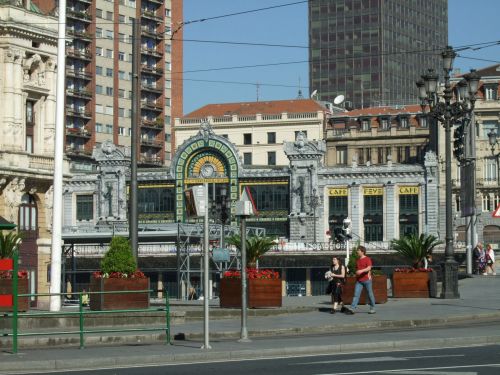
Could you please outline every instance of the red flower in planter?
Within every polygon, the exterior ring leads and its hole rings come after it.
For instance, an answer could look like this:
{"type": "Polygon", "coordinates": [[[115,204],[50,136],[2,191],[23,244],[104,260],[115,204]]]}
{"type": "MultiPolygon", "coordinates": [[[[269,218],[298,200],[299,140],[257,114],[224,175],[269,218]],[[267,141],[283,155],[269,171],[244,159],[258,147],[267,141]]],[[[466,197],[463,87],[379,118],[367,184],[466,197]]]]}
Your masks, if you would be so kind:
{"type": "Polygon", "coordinates": [[[432,268],[425,268],[421,267],[423,268],[396,268],[395,267],[394,272],[406,273],[423,272],[432,272],[432,268]]]}
{"type": "MultiPolygon", "coordinates": [[[[0,279],[12,279],[12,271],[1,271],[0,274],[0,279]]],[[[28,272],[25,270],[21,270],[17,272],[18,278],[19,279],[27,279],[28,277],[28,272]]]]}
{"type": "Polygon", "coordinates": [[[112,272],[108,274],[97,271],[92,274],[93,278],[97,279],[106,278],[131,278],[142,279],[146,278],[145,274],[139,270],[136,270],[135,272],[129,275],[124,273],[118,272],[112,272]]]}
{"type": "MultiPolygon", "coordinates": [[[[279,273],[275,271],[268,269],[263,269],[247,268],[247,279],[279,279],[280,277],[279,273]]],[[[224,273],[223,278],[241,278],[241,272],[236,270],[229,270],[224,273]]]]}

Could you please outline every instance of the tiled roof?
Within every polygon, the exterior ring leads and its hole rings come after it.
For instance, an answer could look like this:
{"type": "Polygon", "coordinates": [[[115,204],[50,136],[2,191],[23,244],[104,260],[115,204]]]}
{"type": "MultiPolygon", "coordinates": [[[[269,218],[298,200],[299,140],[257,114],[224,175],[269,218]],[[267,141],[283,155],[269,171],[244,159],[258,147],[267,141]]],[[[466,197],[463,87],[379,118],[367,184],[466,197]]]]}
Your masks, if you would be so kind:
{"type": "Polygon", "coordinates": [[[339,118],[349,117],[377,116],[392,115],[392,116],[400,114],[413,114],[421,112],[421,109],[420,105],[407,105],[409,106],[393,107],[388,106],[386,107],[372,107],[360,109],[356,109],[348,112],[342,113],[333,114],[332,117],[341,117],[339,118]]]}
{"type": "Polygon", "coordinates": [[[301,99],[299,100],[288,100],[272,101],[250,102],[211,104],[210,104],[200,108],[184,116],[184,118],[203,118],[209,116],[220,117],[226,115],[244,115],[267,114],[296,113],[307,113],[327,110],[327,109],[314,100],[310,99],[301,99]]]}

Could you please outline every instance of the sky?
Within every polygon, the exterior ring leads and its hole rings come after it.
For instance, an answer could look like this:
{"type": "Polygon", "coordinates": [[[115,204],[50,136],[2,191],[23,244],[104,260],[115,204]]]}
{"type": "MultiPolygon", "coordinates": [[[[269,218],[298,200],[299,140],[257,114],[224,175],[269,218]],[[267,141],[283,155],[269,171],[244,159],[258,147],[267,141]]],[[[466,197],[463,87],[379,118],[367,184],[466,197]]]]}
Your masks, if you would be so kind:
{"type": "MultiPolygon", "coordinates": [[[[305,97],[309,96],[308,77],[308,20],[307,3],[299,0],[254,0],[250,1],[232,0],[184,0],[184,7],[184,81],[184,114],[188,113],[207,104],[215,103],[295,99],[300,86],[305,97]],[[191,21],[239,12],[290,3],[297,2],[299,4],[252,13],[189,23],[191,21]],[[232,44],[199,42],[207,41],[252,43],[294,46],[290,47],[236,45],[232,44]],[[254,67],[260,64],[280,64],[268,66],[254,67]]],[[[449,43],[454,47],[500,40],[500,28],[497,23],[500,12],[500,0],[449,0],[449,43]],[[471,22],[473,27],[467,27],[471,22]]],[[[479,69],[500,62],[500,44],[493,47],[473,51],[469,50],[459,53],[465,57],[457,57],[454,66],[464,72],[472,68],[479,69]],[[492,61],[474,60],[483,59],[492,61]]]]}

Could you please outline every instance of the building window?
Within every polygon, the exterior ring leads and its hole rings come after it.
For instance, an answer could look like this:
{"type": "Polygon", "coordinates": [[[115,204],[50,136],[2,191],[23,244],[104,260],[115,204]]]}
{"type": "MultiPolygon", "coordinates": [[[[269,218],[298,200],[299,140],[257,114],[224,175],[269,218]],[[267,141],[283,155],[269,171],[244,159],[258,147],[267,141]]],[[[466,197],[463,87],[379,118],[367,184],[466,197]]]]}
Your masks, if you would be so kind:
{"type": "Polygon", "coordinates": [[[366,242],[377,241],[383,241],[383,195],[364,195],[364,215],[363,219],[364,225],[364,239],[366,242]]]}
{"type": "Polygon", "coordinates": [[[96,47],[96,56],[103,56],[103,49],[100,47],[96,47]]]}
{"type": "Polygon", "coordinates": [[[496,100],[497,98],[497,92],[498,88],[497,85],[491,85],[485,84],[484,87],[485,96],[485,100],[496,100]]]}
{"type": "Polygon", "coordinates": [[[268,157],[267,156],[268,161],[268,165],[272,166],[276,165],[276,152],[272,151],[267,153],[268,157]]]}
{"type": "Polygon", "coordinates": [[[111,96],[113,96],[113,88],[111,87],[106,87],[106,95],[111,96]]]}
{"type": "Polygon", "coordinates": [[[228,134],[222,134],[221,136],[224,138],[228,139],[228,134]]]}
{"type": "Polygon", "coordinates": [[[113,69],[111,68],[106,68],[106,76],[109,77],[113,77],[113,69]]]}
{"type": "Polygon", "coordinates": [[[482,126],[483,128],[483,138],[488,139],[488,133],[492,132],[496,132],[497,136],[498,135],[500,134],[499,132],[500,128],[499,126],[499,122],[494,120],[490,120],[492,121],[484,121],[482,126]]]}
{"type": "Polygon", "coordinates": [[[108,58],[113,58],[113,50],[109,49],[106,49],[106,53],[105,57],[108,58]]]}
{"type": "Polygon", "coordinates": [[[246,165],[252,165],[252,153],[243,153],[243,164],[246,165]]]}
{"type": "Polygon", "coordinates": [[[96,8],[96,17],[101,18],[103,18],[103,13],[102,9],[96,8]]]}
{"type": "Polygon", "coordinates": [[[104,132],[103,131],[102,123],[96,123],[96,132],[100,133],[104,132]]]}
{"type": "Polygon", "coordinates": [[[383,164],[385,163],[384,156],[384,149],[383,147],[379,147],[377,151],[377,158],[378,164],[383,164]]]}
{"type": "Polygon", "coordinates": [[[102,38],[103,34],[102,28],[96,28],[96,32],[95,33],[96,39],[98,39],[102,38]]]}
{"type": "Polygon", "coordinates": [[[125,23],[125,16],[121,14],[119,14],[119,23],[125,23]]]}
{"type": "Polygon", "coordinates": [[[103,105],[101,104],[96,104],[95,107],[95,112],[101,114],[105,113],[104,112],[103,105]]]}
{"type": "Polygon", "coordinates": [[[381,118],[380,121],[381,126],[381,130],[389,130],[389,120],[386,118],[381,118]]]}
{"type": "Polygon", "coordinates": [[[270,144],[276,144],[276,132],[268,132],[267,135],[267,143],[270,144]]]}
{"type": "Polygon", "coordinates": [[[419,119],[420,123],[420,127],[423,128],[428,128],[428,118],[425,116],[421,116],[419,119]]]}
{"type": "Polygon", "coordinates": [[[488,193],[484,193],[482,197],[482,211],[484,212],[488,212],[492,211],[492,204],[490,197],[488,193]]]}
{"type": "Polygon", "coordinates": [[[121,89],[119,89],[118,93],[118,97],[121,98],[125,98],[125,90],[121,89]]]}
{"type": "Polygon", "coordinates": [[[400,194],[399,197],[399,217],[400,237],[408,236],[412,234],[418,235],[419,231],[418,220],[418,211],[419,198],[418,194],[400,194]]]}
{"type": "Polygon", "coordinates": [[[113,19],[113,12],[109,11],[106,11],[106,19],[112,21],[113,19]]]}
{"type": "Polygon", "coordinates": [[[103,75],[103,70],[102,66],[96,66],[96,75],[103,75]]]}
{"type": "Polygon", "coordinates": [[[93,195],[76,195],[76,221],[88,221],[93,219],[93,195]]]}
{"type": "Polygon", "coordinates": [[[106,30],[106,38],[109,39],[113,39],[113,31],[111,30],[106,30]]]}
{"type": "Polygon", "coordinates": [[[113,106],[106,106],[105,109],[105,114],[108,115],[113,115],[113,106]]]}
{"type": "Polygon", "coordinates": [[[250,133],[246,133],[242,136],[244,136],[243,143],[245,145],[251,145],[252,143],[252,134],[250,133]]]}
{"type": "Polygon", "coordinates": [[[34,137],[35,115],[34,110],[35,102],[27,100],[26,105],[26,121],[25,128],[26,132],[25,145],[25,151],[29,153],[34,153],[34,137]]]}
{"type": "Polygon", "coordinates": [[[408,118],[406,117],[401,117],[400,120],[400,128],[408,128],[408,123],[409,125],[408,118]]]}
{"type": "Polygon", "coordinates": [[[106,129],[105,129],[106,131],[105,132],[109,134],[112,134],[113,132],[113,125],[111,124],[106,124],[106,129]]]}
{"type": "Polygon", "coordinates": [[[347,146],[338,146],[336,149],[336,163],[339,165],[347,165],[347,146]]]}
{"type": "Polygon", "coordinates": [[[118,75],[119,79],[124,80],[126,80],[126,76],[124,71],[119,70],[119,71],[118,75]]]}
{"type": "Polygon", "coordinates": [[[118,115],[120,117],[125,117],[125,109],[123,108],[119,108],[118,115]]]}
{"type": "Polygon", "coordinates": [[[484,173],[484,179],[487,181],[495,181],[497,180],[497,176],[498,166],[496,158],[487,158],[483,160],[485,160],[484,173]]]}
{"type": "Polygon", "coordinates": [[[101,85],[96,85],[96,86],[95,90],[96,94],[102,94],[103,92],[103,86],[101,85]]]}
{"type": "Polygon", "coordinates": [[[342,230],[343,226],[343,220],[348,217],[348,196],[329,196],[329,215],[328,219],[330,232],[331,232],[332,236],[342,230]]]}
{"type": "Polygon", "coordinates": [[[370,129],[370,123],[369,119],[363,119],[361,122],[361,130],[364,131],[369,131],[370,129]]]}
{"type": "Polygon", "coordinates": [[[119,51],[118,59],[121,61],[125,61],[125,56],[126,56],[124,52],[119,51]]]}

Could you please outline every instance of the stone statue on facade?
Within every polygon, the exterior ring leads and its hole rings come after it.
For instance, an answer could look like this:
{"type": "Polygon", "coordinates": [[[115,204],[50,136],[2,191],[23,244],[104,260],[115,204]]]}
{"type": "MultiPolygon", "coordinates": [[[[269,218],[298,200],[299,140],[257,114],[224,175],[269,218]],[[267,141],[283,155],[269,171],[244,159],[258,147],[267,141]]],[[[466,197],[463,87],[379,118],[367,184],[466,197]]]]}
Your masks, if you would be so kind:
{"type": "Polygon", "coordinates": [[[297,179],[297,183],[295,188],[292,189],[292,193],[294,198],[294,209],[298,212],[296,213],[301,213],[305,212],[305,198],[304,194],[305,178],[304,176],[299,176],[297,179]]]}

